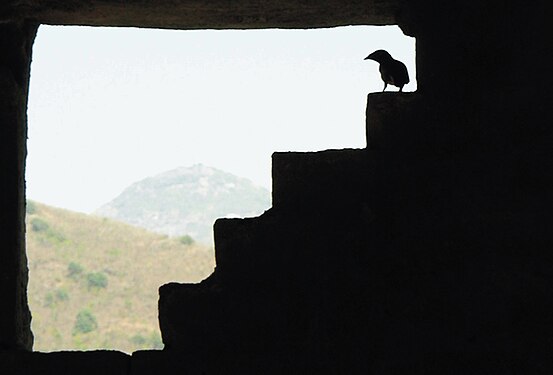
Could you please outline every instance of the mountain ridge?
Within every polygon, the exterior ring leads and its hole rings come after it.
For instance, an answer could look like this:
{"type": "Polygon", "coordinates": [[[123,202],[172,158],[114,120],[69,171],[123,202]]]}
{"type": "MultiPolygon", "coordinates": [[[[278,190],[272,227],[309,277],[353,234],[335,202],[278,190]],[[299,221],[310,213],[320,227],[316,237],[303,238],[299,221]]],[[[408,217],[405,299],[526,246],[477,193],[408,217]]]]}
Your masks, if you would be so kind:
{"type": "Polygon", "coordinates": [[[145,178],[130,185],[119,195],[93,212],[94,215],[111,218],[169,236],[178,236],[189,235],[200,242],[212,243],[212,225],[217,218],[226,217],[246,217],[259,215],[271,206],[270,192],[247,179],[201,164],[196,164],[189,167],[179,167],[145,178]]]}

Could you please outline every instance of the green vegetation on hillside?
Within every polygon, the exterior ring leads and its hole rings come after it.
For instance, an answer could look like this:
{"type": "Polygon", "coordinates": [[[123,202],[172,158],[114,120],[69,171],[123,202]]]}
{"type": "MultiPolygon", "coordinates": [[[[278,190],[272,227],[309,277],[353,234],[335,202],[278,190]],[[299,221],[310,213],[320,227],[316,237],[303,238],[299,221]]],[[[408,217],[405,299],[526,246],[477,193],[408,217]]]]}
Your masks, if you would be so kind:
{"type": "Polygon", "coordinates": [[[162,284],[173,281],[194,283],[205,279],[214,269],[213,249],[195,243],[192,237],[186,240],[156,234],[112,220],[58,209],[34,202],[27,202],[27,250],[29,266],[29,303],[33,317],[32,328],[35,338],[34,350],[40,351],[106,349],[112,349],[130,352],[141,349],[159,349],[163,347],[158,326],[157,313],[158,289],[162,284]]]}

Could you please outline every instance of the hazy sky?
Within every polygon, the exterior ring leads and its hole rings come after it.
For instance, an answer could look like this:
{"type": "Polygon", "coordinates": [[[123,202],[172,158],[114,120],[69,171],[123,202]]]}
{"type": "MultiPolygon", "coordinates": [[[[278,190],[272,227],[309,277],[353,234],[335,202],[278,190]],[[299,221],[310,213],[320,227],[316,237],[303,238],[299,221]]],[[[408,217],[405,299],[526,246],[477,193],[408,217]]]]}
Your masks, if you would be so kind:
{"type": "MultiPolygon", "coordinates": [[[[333,148],[365,148],[365,116],[366,94],[383,89],[376,62],[362,60],[375,49],[386,49],[396,58],[406,63],[412,80],[404,91],[415,91],[415,40],[403,35],[398,27],[349,27],[314,30],[182,31],[123,28],[57,27],[41,26],[34,46],[28,114],[29,128],[27,168],[27,194],[29,198],[55,206],[83,212],[90,212],[114,198],[127,186],[146,177],[178,167],[200,163],[244,177],[271,189],[271,154],[275,151],[315,151],[333,148]]],[[[398,91],[389,85],[388,91],[398,91]]]]}

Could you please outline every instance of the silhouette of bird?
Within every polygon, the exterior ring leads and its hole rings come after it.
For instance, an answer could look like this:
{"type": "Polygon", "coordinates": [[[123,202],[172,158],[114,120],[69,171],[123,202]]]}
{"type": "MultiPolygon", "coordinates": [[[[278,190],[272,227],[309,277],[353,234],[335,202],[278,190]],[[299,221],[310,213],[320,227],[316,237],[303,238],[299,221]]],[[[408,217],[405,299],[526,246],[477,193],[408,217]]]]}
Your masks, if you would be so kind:
{"type": "Polygon", "coordinates": [[[386,50],[377,50],[367,56],[364,60],[373,60],[379,63],[379,70],[381,74],[381,77],[384,82],[384,87],[383,91],[385,91],[388,84],[390,84],[399,87],[399,91],[401,92],[405,84],[409,83],[409,78],[406,66],[401,62],[392,58],[392,57],[386,50]]]}

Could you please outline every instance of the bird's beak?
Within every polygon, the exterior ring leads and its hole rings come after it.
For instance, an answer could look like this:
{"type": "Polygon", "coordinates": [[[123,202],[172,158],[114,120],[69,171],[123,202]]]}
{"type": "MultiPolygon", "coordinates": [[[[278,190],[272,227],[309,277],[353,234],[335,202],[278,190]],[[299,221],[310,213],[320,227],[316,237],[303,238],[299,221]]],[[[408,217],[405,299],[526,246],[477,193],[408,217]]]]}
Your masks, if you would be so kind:
{"type": "Polygon", "coordinates": [[[372,57],[372,53],[371,55],[367,56],[364,60],[373,59],[372,57]]]}

